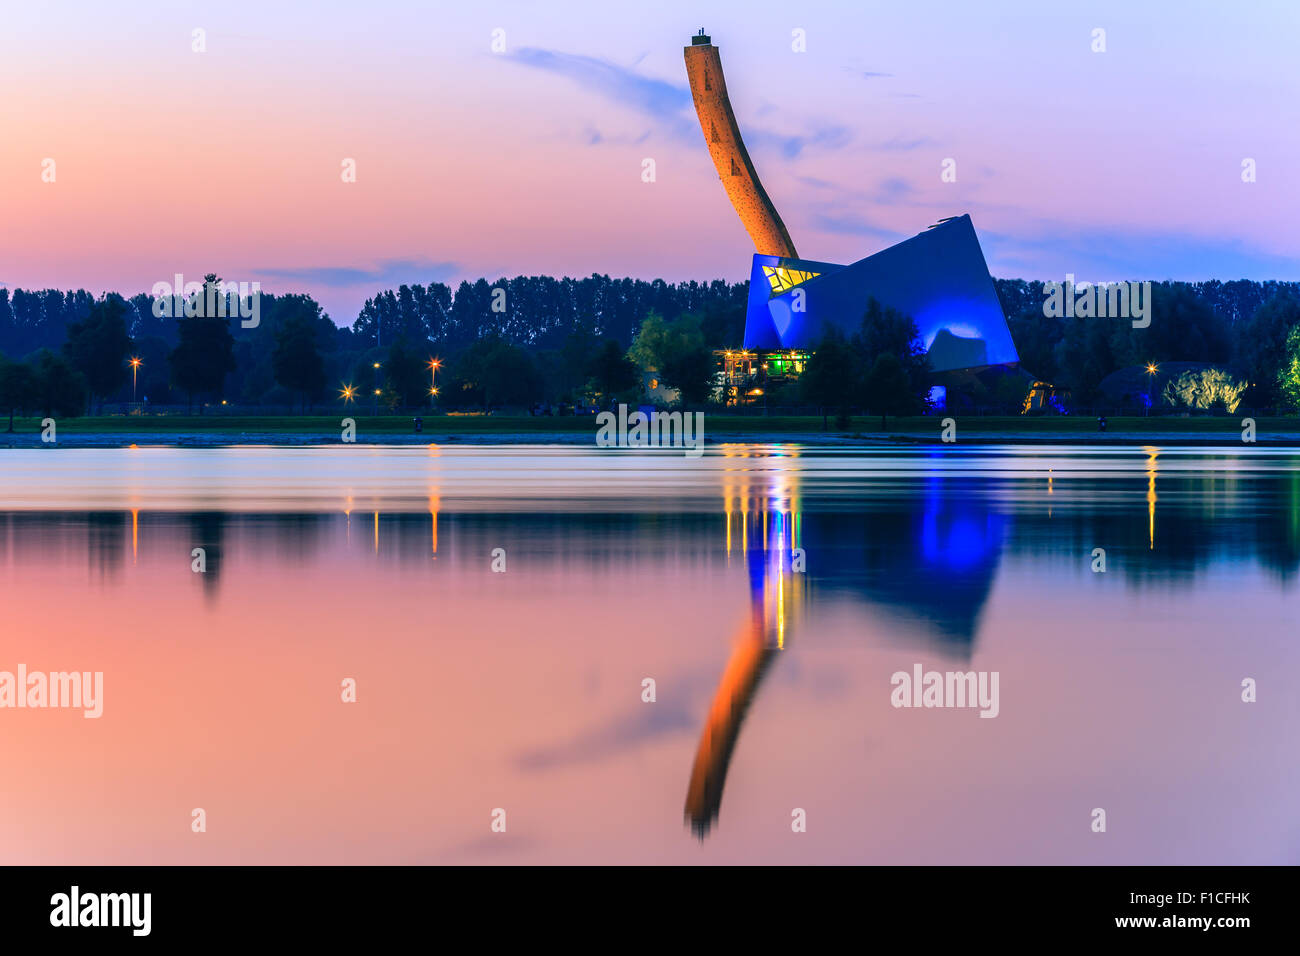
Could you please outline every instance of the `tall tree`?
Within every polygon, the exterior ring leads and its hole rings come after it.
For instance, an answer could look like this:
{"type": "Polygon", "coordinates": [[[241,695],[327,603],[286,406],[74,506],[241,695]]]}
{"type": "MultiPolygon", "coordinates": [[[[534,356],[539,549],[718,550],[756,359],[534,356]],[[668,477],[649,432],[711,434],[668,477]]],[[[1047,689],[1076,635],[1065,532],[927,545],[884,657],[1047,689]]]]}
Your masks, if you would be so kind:
{"type": "Polygon", "coordinates": [[[169,356],[172,383],[186,393],[188,408],[192,410],[194,394],[212,393],[221,389],[227,374],[234,370],[234,341],[227,318],[207,314],[206,302],[212,297],[206,293],[220,282],[214,274],[206,277],[204,291],[197,295],[198,302],[192,300],[186,303],[185,316],[179,323],[179,343],[169,356]]]}
{"type": "Polygon", "coordinates": [[[87,388],[84,378],[63,356],[49,349],[42,349],[37,354],[35,363],[36,385],[36,406],[46,416],[74,416],[85,408],[87,388]]]}
{"type": "Polygon", "coordinates": [[[109,293],[93,304],[85,318],[70,325],[63,349],[71,363],[84,377],[92,399],[98,398],[102,407],[103,400],[122,386],[128,378],[127,361],[133,343],[128,333],[128,318],[133,310],[118,294],[109,293]]]}
{"type": "Polygon", "coordinates": [[[320,396],[326,385],[325,363],[318,346],[318,331],[311,315],[302,310],[289,315],[281,322],[275,333],[275,346],[272,356],[272,367],[276,382],[300,396],[304,414],[312,400],[320,396]]]}
{"type": "Polygon", "coordinates": [[[907,380],[906,389],[917,396],[928,390],[931,372],[926,350],[913,319],[890,307],[884,307],[873,297],[868,302],[861,324],[853,339],[853,347],[860,355],[860,368],[871,370],[882,353],[895,355],[907,380]]]}
{"type": "Polygon", "coordinates": [[[1300,410],[1300,325],[1291,329],[1286,339],[1285,350],[1277,381],[1278,391],[1286,405],[1293,410],[1300,410]]]}
{"type": "Polygon", "coordinates": [[[1255,311],[1250,318],[1242,322],[1236,337],[1233,362],[1233,368],[1249,382],[1248,403],[1256,407],[1274,406],[1281,396],[1279,384],[1284,365],[1289,361],[1288,337],[1291,330],[1300,325],[1300,296],[1285,293],[1274,297],[1255,311]]]}
{"type": "Polygon", "coordinates": [[[625,353],[620,343],[613,337],[604,340],[592,356],[588,369],[592,388],[608,402],[617,398],[626,397],[638,391],[640,386],[640,373],[637,365],[625,353]]]}
{"type": "Polygon", "coordinates": [[[457,360],[451,375],[451,383],[454,393],[480,403],[486,412],[494,405],[528,403],[540,397],[540,377],[530,355],[521,348],[493,336],[477,342],[462,353],[457,360]]]}
{"type": "Polygon", "coordinates": [[[426,394],[427,390],[426,382],[431,381],[425,362],[424,353],[417,353],[409,347],[404,339],[400,339],[390,347],[384,367],[385,376],[389,388],[398,398],[402,405],[409,406],[419,403],[413,400],[426,394]]]}
{"type": "Polygon", "coordinates": [[[37,400],[38,383],[33,369],[25,363],[11,362],[0,355],[0,414],[7,410],[9,418],[7,431],[13,433],[14,411],[33,407],[37,400]]]}
{"type": "Polygon", "coordinates": [[[703,403],[709,398],[713,388],[716,365],[712,353],[700,343],[677,351],[665,361],[661,374],[665,385],[678,391],[682,406],[703,403]]]}
{"type": "Polygon", "coordinates": [[[837,330],[829,329],[815,349],[798,381],[802,398],[808,403],[818,407],[823,415],[823,429],[827,427],[828,409],[836,409],[841,417],[845,417],[858,390],[859,359],[855,350],[837,330]]]}
{"type": "Polygon", "coordinates": [[[881,430],[887,430],[887,414],[897,415],[906,414],[915,409],[917,400],[912,393],[910,380],[902,363],[894,352],[882,351],[865,377],[862,386],[863,405],[866,411],[881,415],[881,430]]]}

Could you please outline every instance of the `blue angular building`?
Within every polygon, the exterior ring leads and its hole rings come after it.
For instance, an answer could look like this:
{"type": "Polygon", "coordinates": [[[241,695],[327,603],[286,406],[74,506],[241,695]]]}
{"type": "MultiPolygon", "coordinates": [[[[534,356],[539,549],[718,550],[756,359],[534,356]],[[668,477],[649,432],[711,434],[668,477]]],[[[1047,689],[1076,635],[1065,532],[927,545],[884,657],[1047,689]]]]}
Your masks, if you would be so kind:
{"type": "MultiPolygon", "coordinates": [[[[923,233],[848,265],[799,258],[791,237],[762,183],[745,147],[730,101],[718,49],[702,30],[683,51],[694,104],[709,153],[731,203],[755,244],[742,350],[719,353],[719,368],[728,400],[744,400],[734,386],[758,374],[780,378],[801,373],[805,359],[830,327],[850,336],[859,329],[870,299],[914,319],[934,373],[961,372],[964,377],[988,369],[992,376],[1012,371],[1020,361],[969,215],[943,220],[923,233]]],[[[760,395],[757,387],[745,396],[760,395]]]]}
{"type": "Polygon", "coordinates": [[[743,348],[756,351],[811,350],[830,327],[850,336],[859,328],[870,298],[914,319],[934,372],[1015,364],[1019,358],[969,215],[942,221],[926,231],[849,265],[757,254],[753,256],[743,348]]]}

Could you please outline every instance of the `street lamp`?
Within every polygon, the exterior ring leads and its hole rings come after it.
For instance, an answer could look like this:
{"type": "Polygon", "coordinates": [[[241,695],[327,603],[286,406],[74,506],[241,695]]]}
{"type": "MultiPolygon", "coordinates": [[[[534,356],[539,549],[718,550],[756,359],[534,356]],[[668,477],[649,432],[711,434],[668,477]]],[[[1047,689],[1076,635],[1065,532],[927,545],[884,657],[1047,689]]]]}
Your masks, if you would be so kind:
{"type": "Polygon", "coordinates": [[[1149,362],[1146,368],[1146,372],[1149,377],[1148,394],[1147,392],[1148,401],[1146,411],[1148,417],[1153,399],[1151,392],[1153,386],[1154,376],[1158,371],[1158,366],[1153,362],[1149,362]]]}
{"type": "Polygon", "coordinates": [[[131,357],[129,363],[132,370],[133,384],[133,405],[136,401],[138,370],[142,363],[140,357],[131,357]]]}
{"type": "Polygon", "coordinates": [[[344,384],[344,385],[340,392],[340,398],[344,400],[345,404],[355,402],[356,387],[350,384],[344,384]]]}
{"type": "Polygon", "coordinates": [[[381,363],[375,361],[372,366],[375,371],[375,375],[374,379],[375,383],[374,394],[375,397],[372,408],[372,414],[377,415],[377,409],[378,397],[381,392],[379,385],[379,371],[381,367],[381,363]]]}
{"type": "Polygon", "coordinates": [[[439,359],[431,357],[426,365],[431,370],[431,386],[429,394],[435,397],[438,393],[436,386],[436,371],[442,365],[439,359]]]}

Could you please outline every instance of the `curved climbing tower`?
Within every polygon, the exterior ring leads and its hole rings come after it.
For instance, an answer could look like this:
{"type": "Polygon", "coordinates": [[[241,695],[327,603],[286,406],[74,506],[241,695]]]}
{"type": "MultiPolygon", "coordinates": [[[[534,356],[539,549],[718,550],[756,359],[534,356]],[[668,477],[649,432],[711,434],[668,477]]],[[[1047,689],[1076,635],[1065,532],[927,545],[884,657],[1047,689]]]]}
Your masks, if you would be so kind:
{"type": "Polygon", "coordinates": [[[683,51],[694,104],[710,154],[730,200],[760,254],[798,259],[795,248],[781,219],[764,189],[746,150],[729,101],[718,48],[711,44],[711,38],[701,31],[683,51]]]}

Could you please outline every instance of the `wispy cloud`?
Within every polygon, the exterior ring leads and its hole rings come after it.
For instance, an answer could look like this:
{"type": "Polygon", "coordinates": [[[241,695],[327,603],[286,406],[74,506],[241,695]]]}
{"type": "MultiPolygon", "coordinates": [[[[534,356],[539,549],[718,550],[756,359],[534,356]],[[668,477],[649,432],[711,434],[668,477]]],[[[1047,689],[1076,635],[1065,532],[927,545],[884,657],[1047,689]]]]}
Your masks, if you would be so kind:
{"type": "Polygon", "coordinates": [[[835,184],[827,180],[810,176],[797,176],[795,180],[812,188],[824,190],[837,188],[835,184]]]}
{"type": "Polygon", "coordinates": [[[858,216],[847,214],[815,213],[811,220],[813,227],[825,233],[871,237],[895,241],[905,238],[902,234],[886,228],[877,226],[858,216]]]}
{"type": "Polygon", "coordinates": [[[914,189],[910,183],[898,177],[890,177],[879,183],[876,201],[882,204],[895,204],[913,193],[914,189]]]}
{"type": "Polygon", "coordinates": [[[1193,235],[1117,224],[1104,227],[1089,225],[1073,226],[1059,222],[1039,220],[1025,223],[1015,234],[992,230],[981,230],[980,236],[992,269],[1005,276],[1013,270],[1026,278],[1059,278],[1070,272],[1085,281],[1165,279],[1193,281],[1217,278],[1226,281],[1242,278],[1291,280],[1300,279],[1300,259],[1267,251],[1244,240],[1193,235]]]}
{"type": "Polygon", "coordinates": [[[927,136],[913,137],[897,136],[878,144],[876,148],[884,151],[899,152],[911,151],[922,148],[938,145],[937,141],[927,136]]]}
{"type": "MultiPolygon", "coordinates": [[[[567,78],[587,90],[653,119],[670,136],[694,147],[699,145],[701,133],[691,108],[692,100],[688,86],[641,75],[634,70],[601,58],[525,46],[503,58],[509,62],[567,78]]],[[[746,144],[755,150],[772,151],[787,159],[795,159],[812,146],[826,151],[841,149],[852,141],[851,130],[839,124],[821,124],[808,127],[804,133],[777,132],[760,127],[747,127],[741,131],[746,144]]],[[[589,127],[583,134],[588,145],[620,141],[598,132],[594,138],[589,127]]],[[[771,112],[771,107],[760,107],[760,116],[771,112]]]]}
{"type": "Polygon", "coordinates": [[[859,71],[861,76],[868,79],[875,78],[891,78],[895,75],[891,73],[864,71],[859,71]]]}
{"type": "Polygon", "coordinates": [[[670,122],[682,120],[683,111],[691,105],[689,87],[644,76],[630,69],[600,58],[530,47],[524,47],[507,56],[506,60],[531,68],[563,76],[574,81],[584,88],[657,119],[670,122]]]}
{"type": "Polygon", "coordinates": [[[814,146],[829,151],[838,150],[848,145],[852,140],[852,134],[846,127],[837,125],[829,125],[816,128],[806,135],[793,135],[776,133],[758,128],[751,133],[741,132],[748,145],[776,150],[786,159],[796,159],[807,147],[814,146]]]}
{"type": "Polygon", "coordinates": [[[452,277],[458,273],[458,266],[452,262],[438,262],[420,259],[394,259],[382,261],[371,268],[338,266],[292,267],[271,267],[252,270],[258,276],[297,281],[328,287],[345,287],[373,284],[388,288],[404,283],[442,281],[452,277]]]}

